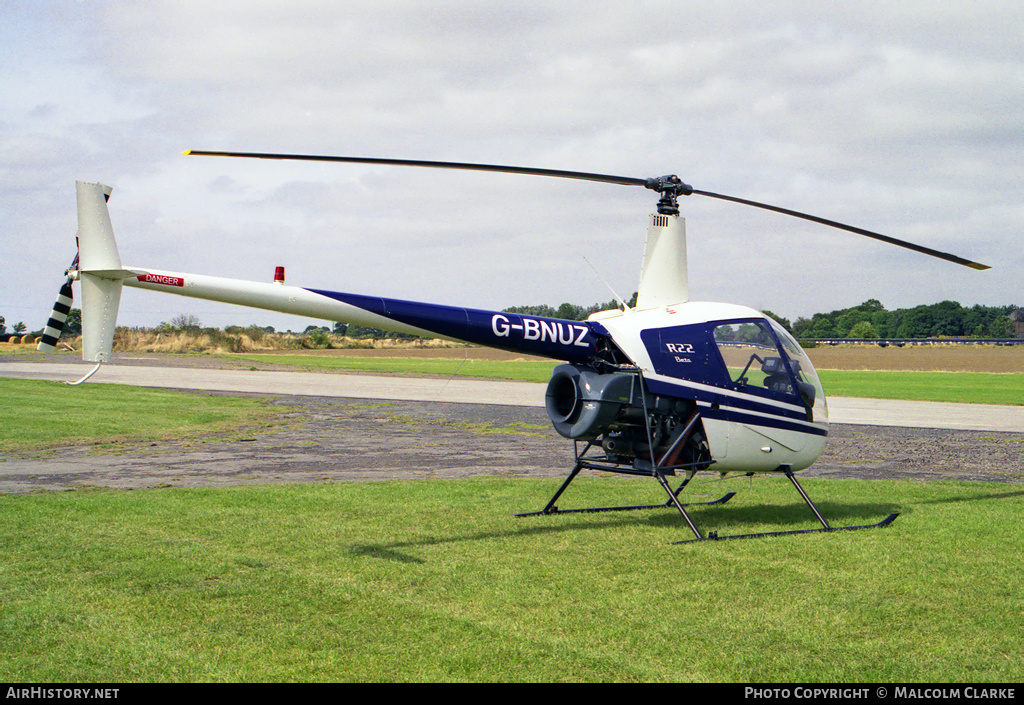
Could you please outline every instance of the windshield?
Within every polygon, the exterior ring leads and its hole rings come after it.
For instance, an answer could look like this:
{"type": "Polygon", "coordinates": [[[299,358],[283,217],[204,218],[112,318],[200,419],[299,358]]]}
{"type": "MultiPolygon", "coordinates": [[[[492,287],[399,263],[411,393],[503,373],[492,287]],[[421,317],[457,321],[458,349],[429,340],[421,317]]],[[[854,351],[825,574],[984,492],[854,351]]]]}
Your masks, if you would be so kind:
{"type": "MultiPolygon", "coordinates": [[[[760,388],[768,386],[765,382],[771,374],[771,369],[765,370],[766,360],[779,359],[779,353],[775,342],[767,329],[762,322],[741,322],[718,325],[714,329],[714,340],[725,363],[731,380],[739,384],[760,388]]],[[[784,372],[784,368],[768,363],[769,368],[778,367],[784,372]]]]}
{"type": "Polygon", "coordinates": [[[773,396],[793,401],[796,396],[811,412],[815,420],[826,421],[827,414],[822,387],[810,360],[794,338],[780,325],[769,319],[723,323],[714,327],[713,338],[726,367],[731,381],[744,391],[764,396],[773,396]]]}
{"type": "Polygon", "coordinates": [[[808,384],[814,388],[813,407],[813,419],[823,422],[827,420],[827,409],[824,392],[819,378],[809,358],[804,350],[785,328],[773,320],[768,319],[791,362],[791,366],[799,384],[808,384]]]}

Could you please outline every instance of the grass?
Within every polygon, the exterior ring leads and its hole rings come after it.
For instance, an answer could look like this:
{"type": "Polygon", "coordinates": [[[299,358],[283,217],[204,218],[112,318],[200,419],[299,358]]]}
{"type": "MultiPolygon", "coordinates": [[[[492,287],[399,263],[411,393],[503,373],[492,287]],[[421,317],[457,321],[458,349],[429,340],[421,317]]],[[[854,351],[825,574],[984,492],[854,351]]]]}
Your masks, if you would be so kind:
{"type": "MultiPolygon", "coordinates": [[[[834,525],[875,522],[894,510],[904,513],[889,529],[677,546],[669,542],[692,537],[672,510],[514,519],[511,513],[541,508],[560,481],[482,478],[468,480],[281,485],[193,489],[99,490],[0,496],[0,676],[6,682],[414,681],[1020,682],[1022,671],[1024,537],[1018,528],[1024,494],[1018,485],[805,479],[802,483],[834,525]]],[[[90,384],[77,388],[50,382],[0,380],[2,450],[85,442],[136,441],[227,432],[268,420],[273,412],[256,400],[90,384]]],[[[686,493],[700,500],[739,490],[728,506],[693,509],[698,525],[727,534],[816,527],[813,518],[783,477],[694,482],[686,493]]],[[[659,501],[656,484],[642,478],[582,477],[559,502],[562,508],[659,501]]]]}
{"type": "Polygon", "coordinates": [[[1013,405],[1024,405],[1024,374],[1015,373],[1001,374],[988,373],[896,371],[838,370],[820,370],[819,374],[827,395],[924,401],[1013,405]]]}
{"type": "MultiPolygon", "coordinates": [[[[807,479],[803,484],[835,523],[875,521],[895,508],[905,513],[888,529],[672,547],[689,533],[679,516],[668,510],[513,519],[512,512],[541,507],[558,481],[479,478],[470,480],[327,484],[134,491],[87,491],[0,497],[0,649],[0,678],[9,682],[268,681],[470,681],[1019,682],[1021,675],[1023,537],[1018,528],[1024,493],[1007,485],[807,479]]],[[[727,507],[694,509],[699,524],[728,533],[814,526],[809,513],[783,478],[726,483],[741,492],[727,507]]],[[[657,499],[655,484],[639,479],[585,477],[573,485],[562,506],[657,499]]],[[[695,487],[697,495],[718,495],[717,480],[695,487]]]]}
{"type": "Polygon", "coordinates": [[[242,360],[258,363],[270,363],[288,366],[298,366],[315,370],[339,370],[369,373],[385,373],[421,375],[459,376],[546,383],[550,379],[553,368],[561,363],[554,360],[486,360],[466,358],[358,357],[341,355],[327,356],[276,354],[271,356],[256,354],[234,354],[224,357],[233,360],[242,360]]]}
{"type": "Polygon", "coordinates": [[[50,447],[89,444],[127,443],[235,432],[269,423],[279,412],[258,399],[203,395],[94,383],[73,387],[57,382],[0,378],[0,429],[0,452],[32,450],[50,447]]]}
{"type": "MultiPolygon", "coordinates": [[[[1024,374],[959,373],[935,372],[847,370],[818,370],[827,395],[874,398],[1012,405],[1024,405],[1024,374]]],[[[278,355],[271,356],[239,354],[229,358],[325,370],[344,370],[356,372],[477,377],[547,383],[556,361],[517,360],[498,361],[448,358],[423,358],[278,355]]]]}

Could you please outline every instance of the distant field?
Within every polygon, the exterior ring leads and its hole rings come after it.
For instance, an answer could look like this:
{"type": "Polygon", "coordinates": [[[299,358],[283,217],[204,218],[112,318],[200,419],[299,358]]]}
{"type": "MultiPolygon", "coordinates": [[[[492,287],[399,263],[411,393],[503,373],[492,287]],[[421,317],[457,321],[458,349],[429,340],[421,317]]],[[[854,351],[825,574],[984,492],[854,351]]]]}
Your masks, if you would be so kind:
{"type": "MultiPolygon", "coordinates": [[[[860,370],[943,371],[951,372],[1024,373],[1024,346],[1016,347],[945,345],[890,347],[848,345],[844,346],[823,346],[806,351],[817,369],[860,370]]],[[[549,361],[545,358],[478,347],[422,348],[413,346],[397,347],[388,348],[331,350],[288,350],[251,353],[269,361],[279,355],[288,356],[299,355],[312,357],[385,359],[393,358],[440,359],[507,361],[549,361]]]]}
{"type": "MultiPolygon", "coordinates": [[[[970,348],[918,347],[897,349],[851,346],[809,350],[828,395],[838,396],[1010,405],[1024,405],[1024,349],[987,347],[970,348]]],[[[548,380],[555,361],[482,348],[440,348],[430,349],[403,348],[386,350],[329,350],[300,353],[253,353],[230,356],[235,359],[327,370],[348,370],[357,372],[462,376],[544,382],[548,380]]]]}
{"type": "MultiPolygon", "coordinates": [[[[1024,373],[1024,346],[922,345],[880,347],[876,345],[843,345],[812,348],[806,351],[817,369],[854,370],[880,370],[1015,373],[1024,373]]],[[[275,356],[323,358],[366,358],[377,359],[400,358],[506,361],[550,361],[545,358],[474,346],[437,347],[441,341],[430,341],[422,344],[406,343],[373,348],[331,349],[288,349],[251,351],[243,353],[216,353],[231,357],[253,355],[262,360],[272,360],[275,356]]],[[[17,354],[31,357],[37,355],[33,345],[0,344],[0,354],[17,354]]],[[[141,347],[133,352],[152,352],[147,348],[141,347]]],[[[78,341],[71,341],[78,348],[78,341]]]]}
{"type": "MultiPolygon", "coordinates": [[[[839,396],[1015,405],[1024,404],[1024,347],[922,345],[899,348],[871,346],[824,346],[807,351],[820,375],[828,395],[839,396]]],[[[557,362],[550,359],[478,347],[424,347],[416,345],[368,349],[286,350],[239,353],[196,353],[173,356],[184,363],[198,355],[250,363],[256,368],[283,366],[316,370],[370,373],[455,376],[546,382],[557,362]]],[[[0,345],[0,353],[11,353],[14,348],[19,357],[43,356],[22,346],[0,345]]]]}
{"type": "Polygon", "coordinates": [[[892,347],[881,348],[875,345],[865,346],[824,346],[807,350],[809,356],[817,369],[858,370],[942,371],[952,372],[1024,373],[1024,346],[999,347],[995,346],[943,345],[892,347]]]}

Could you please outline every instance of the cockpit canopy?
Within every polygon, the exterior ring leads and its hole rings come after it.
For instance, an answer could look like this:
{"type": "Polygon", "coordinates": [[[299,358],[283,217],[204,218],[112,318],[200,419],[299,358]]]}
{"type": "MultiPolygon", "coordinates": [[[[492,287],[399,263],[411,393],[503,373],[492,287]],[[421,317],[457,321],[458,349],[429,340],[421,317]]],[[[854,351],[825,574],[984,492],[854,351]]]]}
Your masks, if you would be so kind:
{"type": "Polygon", "coordinates": [[[735,320],[713,321],[644,331],[640,335],[650,355],[656,373],[698,383],[805,406],[809,410],[820,407],[822,413],[813,416],[824,418],[824,396],[820,382],[806,353],[784,328],[769,318],[746,318],[735,320]]]}

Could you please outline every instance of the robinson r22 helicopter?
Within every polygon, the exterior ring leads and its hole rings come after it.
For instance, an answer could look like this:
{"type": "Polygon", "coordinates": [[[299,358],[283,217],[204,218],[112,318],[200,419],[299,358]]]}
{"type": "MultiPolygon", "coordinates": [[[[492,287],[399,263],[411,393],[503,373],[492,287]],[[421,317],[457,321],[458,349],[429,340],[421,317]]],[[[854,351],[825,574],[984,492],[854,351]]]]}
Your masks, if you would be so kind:
{"type": "MultiPolygon", "coordinates": [[[[884,527],[895,521],[898,512],[873,525],[830,526],[793,474],[812,465],[824,450],[829,425],[825,394],[810,360],[790,334],[770,317],[741,305],[689,301],[684,221],[679,216],[678,197],[700,195],[782,213],[865,236],[979,270],[988,266],[932,249],[804,213],[692,188],[673,175],[647,179],[568,171],[468,163],[264,153],[186,151],[186,155],[338,162],[469,170],[564,178],[646,188],[658,192],[657,212],[649,216],[647,238],[636,304],[593,314],[586,321],[564,320],[288,286],[278,274],[272,284],[122,265],[106,205],[112,189],[97,183],[77,182],[78,250],[38,348],[53,351],[72,302],[72,281],[79,281],[82,289],[83,359],[98,364],[80,383],[109,361],[122,286],[132,287],[425,336],[433,336],[560,360],[546,389],[545,407],[556,432],[575,443],[575,462],[565,481],[542,510],[517,516],[675,507],[699,541],[884,527]],[[726,536],[701,532],[679,498],[682,488],[700,471],[749,474],[784,473],[820,522],[822,528],[726,536]],[[584,468],[650,477],[662,487],[668,499],[663,504],[562,510],[555,503],[584,468]],[[682,475],[681,484],[674,490],[667,478],[682,475]]],[[[723,504],[735,495],[731,492],[716,500],[697,504],[723,504]]]]}

